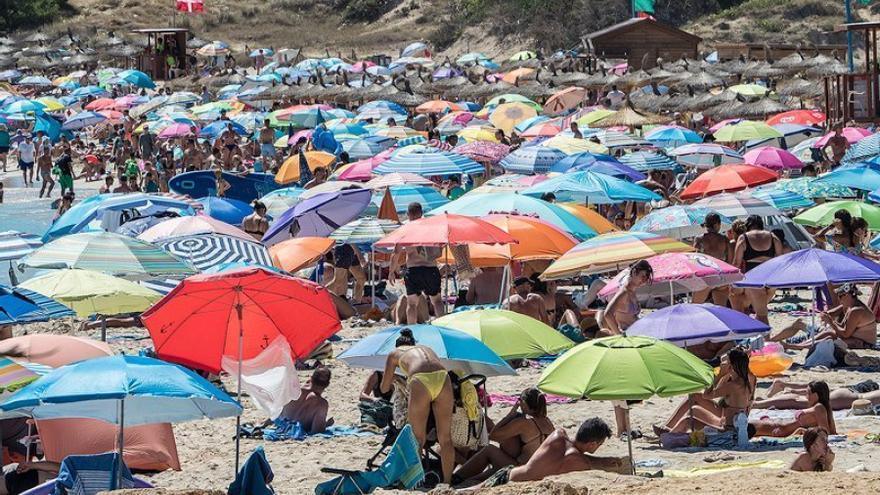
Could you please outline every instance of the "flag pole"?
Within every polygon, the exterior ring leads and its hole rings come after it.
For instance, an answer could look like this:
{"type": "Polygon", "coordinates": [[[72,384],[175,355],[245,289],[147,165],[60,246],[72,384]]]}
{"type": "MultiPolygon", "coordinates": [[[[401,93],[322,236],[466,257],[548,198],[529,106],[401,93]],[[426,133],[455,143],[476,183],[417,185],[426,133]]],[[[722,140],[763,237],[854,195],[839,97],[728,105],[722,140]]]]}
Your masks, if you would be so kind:
{"type": "MultiPolygon", "coordinates": [[[[853,32],[847,28],[847,57],[848,67],[850,72],[854,72],[853,44],[853,32]]],[[[848,24],[853,22],[851,0],[844,0],[845,6],[845,22],[848,24]]]]}

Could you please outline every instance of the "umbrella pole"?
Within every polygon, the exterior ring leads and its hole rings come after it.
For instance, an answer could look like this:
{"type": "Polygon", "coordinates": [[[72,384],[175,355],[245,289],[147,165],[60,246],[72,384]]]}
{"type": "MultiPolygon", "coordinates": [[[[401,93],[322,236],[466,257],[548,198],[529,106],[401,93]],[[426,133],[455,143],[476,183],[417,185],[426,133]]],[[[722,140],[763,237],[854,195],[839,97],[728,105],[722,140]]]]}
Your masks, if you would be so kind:
{"type": "Polygon", "coordinates": [[[670,291],[670,306],[674,305],[674,294],[673,283],[670,279],[669,285],[670,291]]]}
{"type": "Polygon", "coordinates": [[[10,260],[9,265],[9,270],[8,272],[10,284],[14,286],[19,284],[17,283],[19,283],[15,274],[14,267],[12,261],[13,260],[10,260]]]}
{"type": "Polygon", "coordinates": [[[32,459],[31,450],[31,446],[33,441],[31,435],[32,437],[32,419],[27,419],[27,425],[28,429],[27,438],[28,440],[26,446],[26,462],[30,463],[32,459]]]}
{"type": "Polygon", "coordinates": [[[628,454],[630,462],[631,470],[631,474],[635,476],[635,468],[632,449],[632,439],[631,437],[632,433],[632,429],[630,423],[630,416],[629,407],[624,409],[626,418],[626,423],[629,430],[627,433],[627,442],[628,454]]]}
{"type": "Polygon", "coordinates": [[[118,452],[117,469],[115,475],[115,482],[112,489],[119,489],[122,483],[123,471],[122,467],[123,465],[124,423],[124,411],[125,413],[124,397],[119,402],[119,428],[117,441],[118,447],[118,452]]]}
{"type": "Polygon", "coordinates": [[[107,338],[107,330],[106,317],[103,315],[100,316],[101,328],[101,340],[102,342],[106,342],[107,338]]]}
{"type": "Polygon", "coordinates": [[[500,286],[499,305],[503,304],[505,292],[509,266],[507,263],[503,268],[502,274],[502,278],[500,286]]]}
{"type": "MultiPolygon", "coordinates": [[[[239,301],[236,305],[236,309],[238,317],[239,326],[238,349],[238,362],[237,385],[237,399],[243,410],[243,402],[241,397],[242,383],[242,376],[243,346],[242,306],[239,301]]],[[[237,476],[239,469],[240,447],[240,436],[241,414],[236,416],[235,451],[235,469],[234,476],[237,476]]]]}
{"type": "Polygon", "coordinates": [[[375,293],[377,284],[375,280],[375,250],[373,246],[371,246],[370,271],[371,298],[371,308],[375,308],[375,293]]]}

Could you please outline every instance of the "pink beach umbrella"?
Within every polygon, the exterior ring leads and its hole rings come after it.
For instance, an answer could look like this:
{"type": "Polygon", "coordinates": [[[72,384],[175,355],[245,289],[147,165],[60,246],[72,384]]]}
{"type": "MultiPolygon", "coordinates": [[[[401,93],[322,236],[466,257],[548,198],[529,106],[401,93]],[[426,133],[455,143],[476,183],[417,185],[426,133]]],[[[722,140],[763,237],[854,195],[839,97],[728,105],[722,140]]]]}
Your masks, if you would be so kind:
{"type": "Polygon", "coordinates": [[[790,152],[779,148],[767,146],[763,146],[749,151],[743,156],[745,163],[759,166],[773,170],[795,169],[799,169],[804,166],[803,162],[790,152]]]}
{"type": "Polygon", "coordinates": [[[557,125],[549,123],[540,123],[529,128],[520,135],[525,138],[540,137],[551,137],[561,133],[561,128],[557,125]]]}
{"type": "MultiPolygon", "coordinates": [[[[846,127],[841,130],[841,134],[846,138],[849,144],[853,144],[872,134],[871,131],[864,128],[854,127],[846,127]]],[[[831,138],[836,134],[832,131],[822,137],[811,146],[813,148],[822,148],[826,146],[831,138]]]]}
{"type": "Polygon", "coordinates": [[[312,137],[313,129],[304,129],[296,132],[291,136],[289,138],[287,142],[289,146],[293,146],[298,142],[300,138],[304,138],[308,139],[312,137]]]}
{"type": "Polygon", "coordinates": [[[357,161],[350,164],[341,172],[336,175],[337,180],[357,181],[369,181],[373,176],[372,171],[379,165],[389,159],[392,151],[397,148],[390,148],[372,157],[357,161]]]}
{"type": "MultiPolygon", "coordinates": [[[[739,269],[723,261],[701,253],[667,253],[651,257],[646,260],[653,268],[653,277],[651,283],[636,292],[641,295],[656,296],[668,296],[672,294],[688,293],[709,288],[730,284],[741,280],[743,276],[739,269]]],[[[607,299],[613,296],[626,281],[630,270],[623,270],[598,293],[599,297],[607,299]]]]}
{"type": "Polygon", "coordinates": [[[180,123],[176,123],[165,128],[159,133],[158,138],[163,139],[171,139],[181,137],[192,137],[198,133],[198,127],[180,123]]]}
{"type": "Polygon", "coordinates": [[[367,68],[375,66],[376,64],[370,61],[359,61],[352,65],[350,72],[355,73],[361,73],[365,72],[367,68]]]}

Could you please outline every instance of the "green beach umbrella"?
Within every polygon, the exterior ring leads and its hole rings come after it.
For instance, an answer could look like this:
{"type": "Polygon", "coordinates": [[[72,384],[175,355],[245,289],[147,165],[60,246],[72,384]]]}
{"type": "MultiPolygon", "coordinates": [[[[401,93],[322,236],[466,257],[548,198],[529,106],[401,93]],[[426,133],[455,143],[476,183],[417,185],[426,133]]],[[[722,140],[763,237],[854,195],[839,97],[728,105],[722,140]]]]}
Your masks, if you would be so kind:
{"type": "Polygon", "coordinates": [[[739,94],[745,96],[751,96],[755,97],[762,96],[768,94],[769,90],[766,86],[755,84],[740,84],[729,87],[728,90],[734,93],[739,94]]]}
{"type": "Polygon", "coordinates": [[[736,124],[725,126],[713,134],[716,142],[736,142],[762,139],[779,138],[783,135],[776,129],[762,122],[744,120],[736,124]]]}
{"type": "Polygon", "coordinates": [[[543,107],[539,104],[525,96],[517,94],[511,94],[509,93],[496,96],[487,102],[484,108],[494,109],[496,107],[500,105],[502,100],[506,103],[511,103],[516,102],[523,103],[533,108],[538,112],[543,112],[543,107]]]}
{"type": "Polygon", "coordinates": [[[584,115],[576,120],[579,126],[589,127],[590,124],[597,122],[617,112],[613,110],[605,109],[600,108],[592,111],[584,115]]]}
{"type": "Polygon", "coordinates": [[[834,215],[838,210],[845,209],[854,217],[860,217],[867,221],[870,230],[880,230],[880,207],[858,201],[834,201],[821,204],[807,210],[793,218],[794,222],[799,224],[813,227],[826,226],[831,224],[834,219],[834,215]]]}
{"type": "Polygon", "coordinates": [[[574,342],[544,323],[525,315],[505,310],[488,309],[480,310],[456,312],[434,320],[433,324],[462,331],[476,338],[485,344],[497,354],[506,360],[538,357],[557,354],[574,346],[574,342]]]}
{"type": "MultiPolygon", "coordinates": [[[[588,398],[594,400],[644,400],[654,396],[667,397],[692,393],[704,390],[713,384],[714,378],[713,368],[689,352],[670,343],[647,337],[622,335],[597,339],[583,343],[566,352],[543,371],[537,387],[544,392],[575,398],[588,398]]],[[[632,464],[631,435],[627,435],[629,456],[632,464]]],[[[629,410],[625,409],[627,421],[629,425],[629,410]]]]}

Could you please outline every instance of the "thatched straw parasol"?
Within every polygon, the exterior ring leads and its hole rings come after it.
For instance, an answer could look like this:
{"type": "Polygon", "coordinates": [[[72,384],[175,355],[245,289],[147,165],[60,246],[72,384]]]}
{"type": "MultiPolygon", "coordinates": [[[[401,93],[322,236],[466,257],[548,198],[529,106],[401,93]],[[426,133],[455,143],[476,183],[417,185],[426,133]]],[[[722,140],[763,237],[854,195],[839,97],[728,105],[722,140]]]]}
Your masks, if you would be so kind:
{"type": "Polygon", "coordinates": [[[633,108],[631,102],[627,101],[624,107],[609,116],[591,124],[590,127],[597,128],[602,128],[623,126],[630,127],[640,127],[646,125],[667,123],[669,119],[660,115],[638,111],[633,108]]]}

